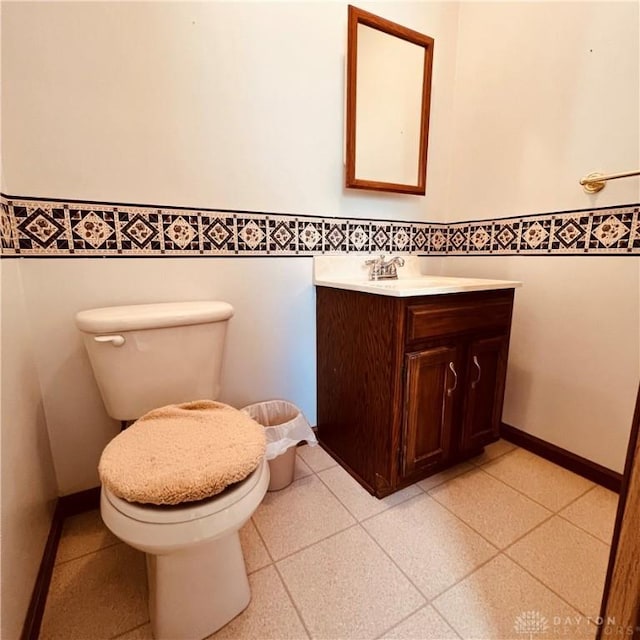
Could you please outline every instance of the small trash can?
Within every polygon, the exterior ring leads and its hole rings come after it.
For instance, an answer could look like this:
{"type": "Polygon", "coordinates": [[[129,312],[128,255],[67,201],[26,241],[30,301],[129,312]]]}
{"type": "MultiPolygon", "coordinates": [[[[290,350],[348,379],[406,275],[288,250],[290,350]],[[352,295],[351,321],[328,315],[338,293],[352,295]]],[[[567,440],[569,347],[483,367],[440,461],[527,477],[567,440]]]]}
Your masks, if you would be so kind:
{"type": "Polygon", "coordinates": [[[268,491],[276,491],[284,488],[293,482],[295,467],[295,457],[297,444],[302,441],[307,441],[309,445],[315,446],[317,441],[314,433],[305,417],[297,406],[281,399],[261,402],[246,406],[242,410],[257,422],[265,427],[265,433],[267,441],[266,458],[269,462],[270,472],[271,477],[268,491]]]}

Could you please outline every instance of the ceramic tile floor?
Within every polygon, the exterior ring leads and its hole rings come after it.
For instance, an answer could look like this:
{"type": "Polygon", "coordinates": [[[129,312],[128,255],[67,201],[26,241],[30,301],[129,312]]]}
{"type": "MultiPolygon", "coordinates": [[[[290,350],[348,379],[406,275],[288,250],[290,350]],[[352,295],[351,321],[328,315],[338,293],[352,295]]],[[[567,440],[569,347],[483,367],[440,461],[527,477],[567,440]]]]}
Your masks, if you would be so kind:
{"type": "MultiPolygon", "coordinates": [[[[588,619],[598,614],[617,502],[617,495],[502,440],[487,448],[481,457],[415,484],[381,501],[369,495],[320,448],[299,447],[294,484],[279,492],[269,493],[241,535],[253,598],[247,610],[211,637],[217,639],[413,639],[467,639],[594,638],[595,628],[588,619]]],[[[149,640],[144,555],[122,544],[104,528],[97,510],[66,520],[40,635],[43,640],[149,640]]]]}

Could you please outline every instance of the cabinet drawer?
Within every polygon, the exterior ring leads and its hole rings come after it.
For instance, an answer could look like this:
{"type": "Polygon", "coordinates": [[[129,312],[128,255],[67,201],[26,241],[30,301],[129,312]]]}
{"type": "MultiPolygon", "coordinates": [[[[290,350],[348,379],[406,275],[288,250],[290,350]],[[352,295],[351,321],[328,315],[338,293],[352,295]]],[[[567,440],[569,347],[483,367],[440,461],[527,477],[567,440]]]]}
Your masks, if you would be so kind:
{"type": "Polygon", "coordinates": [[[412,341],[489,328],[508,328],[510,324],[513,300],[513,293],[510,289],[509,292],[498,296],[466,299],[454,296],[445,300],[441,299],[436,301],[407,306],[407,340],[412,341]]]}

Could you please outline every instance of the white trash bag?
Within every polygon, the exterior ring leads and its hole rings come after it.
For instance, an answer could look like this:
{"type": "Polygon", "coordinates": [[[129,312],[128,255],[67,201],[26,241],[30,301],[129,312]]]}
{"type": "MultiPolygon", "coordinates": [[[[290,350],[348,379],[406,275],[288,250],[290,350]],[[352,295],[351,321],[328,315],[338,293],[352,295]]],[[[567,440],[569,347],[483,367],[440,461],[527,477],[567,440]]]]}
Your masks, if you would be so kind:
{"type": "Polygon", "coordinates": [[[317,446],[317,439],[307,420],[299,408],[292,403],[282,400],[270,400],[246,406],[242,410],[257,422],[265,427],[266,444],[266,458],[269,462],[271,478],[268,490],[272,491],[281,489],[289,485],[293,480],[295,468],[295,449],[297,444],[302,441],[306,441],[311,446],[317,446]]]}
{"type": "Polygon", "coordinates": [[[317,445],[317,439],[307,420],[299,408],[292,403],[282,400],[272,400],[257,403],[246,406],[242,410],[257,422],[265,427],[265,433],[267,441],[266,459],[271,460],[285,452],[289,448],[305,440],[312,446],[317,445]]]}

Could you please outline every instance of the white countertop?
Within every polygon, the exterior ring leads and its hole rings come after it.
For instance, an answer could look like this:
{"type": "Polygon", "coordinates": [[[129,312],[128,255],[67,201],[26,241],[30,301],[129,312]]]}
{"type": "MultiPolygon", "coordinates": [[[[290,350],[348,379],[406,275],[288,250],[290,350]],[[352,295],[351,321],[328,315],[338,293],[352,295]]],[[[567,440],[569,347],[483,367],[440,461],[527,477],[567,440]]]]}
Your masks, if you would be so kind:
{"type": "Polygon", "coordinates": [[[406,266],[398,268],[398,280],[368,281],[368,268],[363,263],[372,256],[363,256],[319,256],[314,259],[314,285],[396,297],[404,297],[436,295],[477,291],[516,288],[522,286],[521,282],[500,280],[439,276],[420,273],[420,260],[413,256],[403,256],[406,266]]]}

